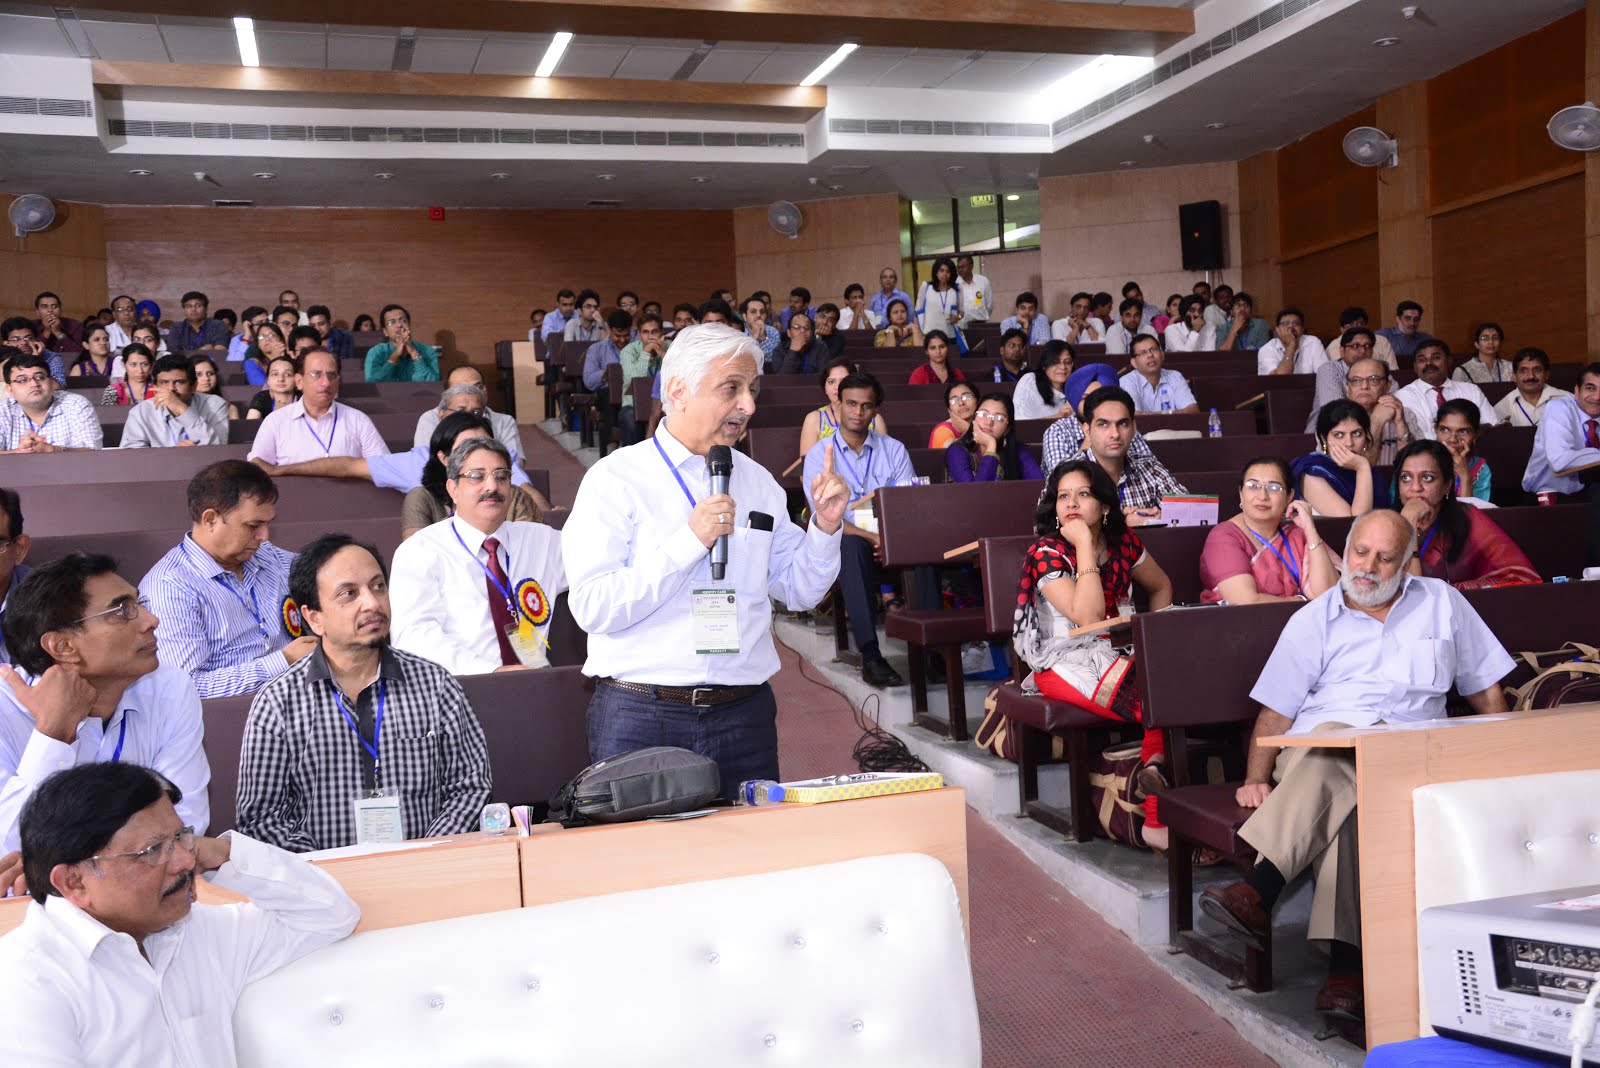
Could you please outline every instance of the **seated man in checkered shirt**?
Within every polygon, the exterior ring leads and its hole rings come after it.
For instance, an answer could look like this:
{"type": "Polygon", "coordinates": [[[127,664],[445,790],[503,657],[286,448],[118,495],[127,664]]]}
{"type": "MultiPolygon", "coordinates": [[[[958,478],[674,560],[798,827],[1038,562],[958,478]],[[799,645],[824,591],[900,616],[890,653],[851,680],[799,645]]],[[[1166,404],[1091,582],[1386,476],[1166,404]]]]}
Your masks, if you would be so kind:
{"type": "Polygon", "coordinates": [[[1082,422],[1086,431],[1081,451],[1065,459],[1086,459],[1097,464],[1108,473],[1117,485],[1119,500],[1129,526],[1161,525],[1161,502],[1163,497],[1185,495],[1187,491],[1163,464],[1152,455],[1137,455],[1130,450],[1136,436],[1135,403],[1130,395],[1120,387],[1103,387],[1085,395],[1082,404],[1082,422]]]}
{"type": "Polygon", "coordinates": [[[46,357],[10,347],[0,347],[0,358],[10,395],[0,405],[0,453],[38,453],[71,450],[97,450],[103,447],[103,432],[92,405],[81,396],[57,390],[46,357]]]}
{"type": "Polygon", "coordinates": [[[296,852],[455,834],[475,830],[492,784],[484,733],[457,680],[437,663],[390,647],[388,575],[379,552],[343,533],[320,536],[301,550],[290,570],[289,588],[307,629],[321,640],[320,646],[256,693],[243,737],[237,799],[237,829],[253,838],[296,852]]]}

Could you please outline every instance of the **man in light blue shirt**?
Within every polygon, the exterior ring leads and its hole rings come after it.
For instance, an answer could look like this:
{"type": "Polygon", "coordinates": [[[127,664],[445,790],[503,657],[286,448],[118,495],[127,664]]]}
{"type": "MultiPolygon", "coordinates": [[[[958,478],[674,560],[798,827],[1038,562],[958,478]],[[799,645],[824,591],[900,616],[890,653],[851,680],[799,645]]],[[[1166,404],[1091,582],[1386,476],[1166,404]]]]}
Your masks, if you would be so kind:
{"type": "Polygon", "coordinates": [[[620,426],[625,444],[637,440],[637,422],[631,406],[613,406],[610,393],[605,384],[606,367],[621,363],[621,350],[629,344],[633,328],[633,316],[628,312],[619,308],[610,312],[606,320],[608,335],[590,345],[586,352],[581,378],[586,389],[593,394],[595,407],[600,417],[599,447],[603,456],[610,446],[612,428],[620,426]]]}
{"type": "Polygon", "coordinates": [[[1001,321],[1001,333],[1014,329],[1020,329],[1027,335],[1029,345],[1043,345],[1051,340],[1050,325],[1046,316],[1039,314],[1039,303],[1036,295],[1031,292],[1025,291],[1018,294],[1015,301],[1014,314],[1001,321]]]}
{"type": "Polygon", "coordinates": [[[1207,890],[1201,897],[1203,910],[1258,946],[1271,936],[1271,911],[1288,880],[1314,868],[1316,892],[1307,937],[1330,942],[1330,975],[1317,998],[1317,1011],[1360,1017],[1364,1011],[1360,973],[1360,905],[1356,861],[1356,771],[1352,749],[1264,747],[1260,738],[1350,727],[1376,727],[1445,718],[1447,693],[1454,687],[1478,715],[1507,711],[1499,682],[1515,665],[1492,632],[1459,592],[1445,582],[1411,575],[1405,570],[1416,549],[1416,533],[1400,514],[1383,508],[1358,517],[1349,531],[1341,582],[1302,608],[1288,621],[1250,697],[1261,705],[1248,754],[1245,784],[1237,789],[1237,803],[1256,810],[1238,833],[1260,856],[1246,880],[1207,890]]]}
{"type": "MultiPolygon", "coordinates": [[[[885,267],[879,272],[880,291],[874,294],[868,305],[871,311],[876,314],[880,322],[887,322],[887,310],[890,303],[897,299],[904,301],[908,310],[913,306],[912,297],[898,287],[898,273],[893,267],[885,267]]],[[[860,324],[853,324],[855,328],[860,329],[860,324]]]]}
{"type": "Polygon", "coordinates": [[[269,543],[269,525],[275,517],[278,492],[270,477],[259,467],[241,460],[224,460],[203,469],[190,482],[187,493],[192,521],[191,532],[150,569],[140,582],[140,591],[161,623],[156,636],[163,665],[187,673],[202,699],[253,693],[312,650],[316,639],[302,635],[299,615],[288,595],[288,572],[295,555],[269,543]]]}
{"type": "Polygon", "coordinates": [[[851,510],[847,512],[841,551],[839,582],[851,631],[862,659],[862,676],[869,684],[880,687],[903,685],[902,678],[881,654],[874,619],[874,594],[881,588],[875,558],[881,544],[868,497],[879,487],[909,484],[915,476],[907,450],[900,442],[871,429],[884,395],[880,383],[868,372],[854,372],[839,383],[841,417],[837,433],[815,444],[805,456],[802,486],[809,486],[830,462],[848,486],[851,510]]]}
{"type": "Polygon", "coordinates": [[[1530,493],[1559,493],[1588,503],[1590,510],[1586,562],[1590,566],[1600,565],[1600,361],[1585,367],[1574,395],[1553,398],[1544,405],[1522,482],[1523,489],[1530,493]]]}
{"type": "Polygon", "coordinates": [[[1134,398],[1137,415],[1191,413],[1199,412],[1198,404],[1187,381],[1180,372],[1164,368],[1164,352],[1159,338],[1152,334],[1141,334],[1133,339],[1131,364],[1133,369],[1121,378],[1118,384],[1134,398]]]}
{"type": "Polygon", "coordinates": [[[563,287],[556,296],[557,306],[546,313],[540,329],[540,337],[548,344],[552,336],[560,340],[563,336],[565,327],[574,315],[576,296],[574,291],[563,287]]]}

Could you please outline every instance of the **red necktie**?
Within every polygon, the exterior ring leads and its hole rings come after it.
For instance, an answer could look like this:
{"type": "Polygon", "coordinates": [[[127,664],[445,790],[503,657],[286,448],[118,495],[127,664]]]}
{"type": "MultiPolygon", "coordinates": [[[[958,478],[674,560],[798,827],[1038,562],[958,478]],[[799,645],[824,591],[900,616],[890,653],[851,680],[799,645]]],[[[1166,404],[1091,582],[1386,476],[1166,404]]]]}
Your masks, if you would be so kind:
{"type": "Polygon", "coordinates": [[[1436,395],[1436,407],[1441,409],[1445,402],[1444,392],[1442,386],[1433,388],[1436,395]]]}
{"type": "Polygon", "coordinates": [[[499,560],[498,551],[500,544],[496,538],[491,537],[484,540],[483,549],[488,557],[487,563],[489,574],[485,580],[490,609],[491,621],[499,647],[503,665],[515,665],[520,663],[510,644],[506,632],[513,623],[507,603],[507,593],[510,589],[510,584],[499,560]]]}
{"type": "Polygon", "coordinates": [[[1600,420],[1590,419],[1585,422],[1585,436],[1586,444],[1591,448],[1600,448],[1600,430],[1596,430],[1600,425],[1600,420]]]}

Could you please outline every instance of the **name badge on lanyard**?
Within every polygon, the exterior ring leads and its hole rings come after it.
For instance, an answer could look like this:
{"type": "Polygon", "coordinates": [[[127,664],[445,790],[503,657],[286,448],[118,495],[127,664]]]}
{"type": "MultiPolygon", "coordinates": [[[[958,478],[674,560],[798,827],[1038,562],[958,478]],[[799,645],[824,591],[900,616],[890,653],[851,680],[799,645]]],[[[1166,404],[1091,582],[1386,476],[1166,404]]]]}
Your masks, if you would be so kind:
{"type": "Polygon", "coordinates": [[[352,800],[356,829],[356,844],[376,844],[397,843],[406,840],[398,790],[381,786],[380,740],[386,702],[386,680],[379,679],[371,743],[361,735],[358,723],[335,684],[329,681],[335,703],[365,752],[372,760],[374,789],[352,800]]]}

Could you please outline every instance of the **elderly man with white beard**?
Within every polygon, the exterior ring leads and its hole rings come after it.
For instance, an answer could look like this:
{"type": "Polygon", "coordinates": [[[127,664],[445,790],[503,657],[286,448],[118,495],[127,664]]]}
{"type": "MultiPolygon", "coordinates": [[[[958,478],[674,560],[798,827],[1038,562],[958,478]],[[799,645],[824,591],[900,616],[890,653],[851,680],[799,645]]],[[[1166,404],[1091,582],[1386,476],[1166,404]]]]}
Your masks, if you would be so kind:
{"type": "Polygon", "coordinates": [[[1414,528],[1396,512],[1380,509],[1357,518],[1349,533],[1341,582],[1296,612],[1284,629],[1250,696],[1261,705],[1251,740],[1245,782],[1237,791],[1238,805],[1255,810],[1239,833],[1258,853],[1258,862],[1246,880],[1206,889],[1200,901],[1203,911],[1258,947],[1271,937],[1271,912],[1286,883],[1310,868],[1316,889],[1307,938],[1329,941],[1330,973],[1315,1002],[1321,1013],[1363,1019],[1359,884],[1357,865],[1356,776],[1353,749],[1280,748],[1261,745],[1261,738],[1335,729],[1377,727],[1446,717],[1446,695],[1453,685],[1478,715],[1507,711],[1499,682],[1514,666],[1510,657],[1461,593],[1442,581],[1418,578],[1405,572],[1417,546],[1414,528]]]}

